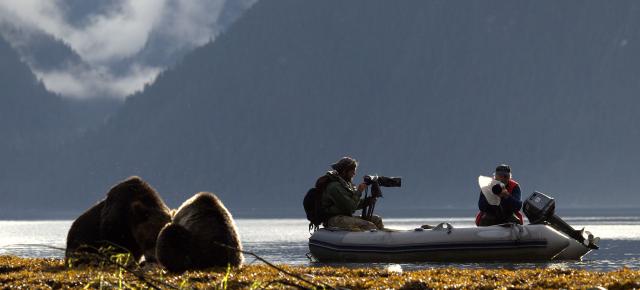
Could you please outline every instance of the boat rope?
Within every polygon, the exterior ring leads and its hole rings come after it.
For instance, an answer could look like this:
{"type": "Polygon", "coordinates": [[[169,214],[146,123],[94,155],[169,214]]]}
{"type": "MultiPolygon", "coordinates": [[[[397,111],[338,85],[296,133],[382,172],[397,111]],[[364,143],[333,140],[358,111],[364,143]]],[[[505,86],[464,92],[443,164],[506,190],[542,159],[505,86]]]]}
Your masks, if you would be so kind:
{"type": "Polygon", "coordinates": [[[435,231],[441,231],[445,230],[445,226],[446,224],[446,228],[447,234],[450,234],[452,232],[453,228],[453,226],[449,223],[440,223],[434,228],[432,229],[435,231]]]}
{"type": "Polygon", "coordinates": [[[518,242],[521,240],[523,232],[524,232],[524,226],[518,224],[512,223],[511,226],[511,231],[513,239],[517,242],[518,242]]]}

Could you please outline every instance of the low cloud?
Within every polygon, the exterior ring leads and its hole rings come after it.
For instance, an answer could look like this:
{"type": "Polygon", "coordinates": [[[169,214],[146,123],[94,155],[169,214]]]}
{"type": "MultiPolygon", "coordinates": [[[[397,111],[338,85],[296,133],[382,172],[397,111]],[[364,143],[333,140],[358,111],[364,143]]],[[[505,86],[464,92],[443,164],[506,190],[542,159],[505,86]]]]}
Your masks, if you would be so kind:
{"type": "MultiPolygon", "coordinates": [[[[30,30],[48,34],[62,41],[76,53],[88,67],[64,64],[54,70],[40,71],[32,66],[33,71],[44,83],[48,89],[69,97],[85,98],[104,94],[115,97],[124,97],[142,89],[146,83],[153,81],[162,70],[177,60],[180,53],[202,45],[213,39],[227,23],[219,23],[219,18],[228,1],[238,1],[243,8],[249,8],[256,0],[105,0],[84,0],[100,6],[82,17],[81,21],[72,21],[71,10],[63,0],[1,0],[0,5],[0,22],[14,26],[27,34],[30,30]],[[155,53],[165,57],[148,57],[155,53]]],[[[27,40],[15,38],[9,41],[24,42],[27,40]]]]}
{"type": "Polygon", "coordinates": [[[37,77],[42,80],[46,88],[68,97],[77,98],[85,98],[111,96],[126,96],[142,89],[145,84],[152,83],[163,68],[136,65],[132,65],[129,72],[118,75],[111,74],[109,69],[101,67],[94,67],[90,68],[82,67],[73,67],[62,70],[44,71],[34,71],[37,77]]]}
{"type": "MultiPolygon", "coordinates": [[[[107,63],[111,61],[123,59],[134,55],[143,49],[152,30],[160,21],[167,1],[157,0],[133,0],[123,2],[117,10],[90,17],[88,24],[80,29],[74,28],[64,35],[56,35],[56,37],[63,39],[89,63],[107,63]]],[[[176,41],[184,41],[187,39],[176,39],[176,41]]]]}

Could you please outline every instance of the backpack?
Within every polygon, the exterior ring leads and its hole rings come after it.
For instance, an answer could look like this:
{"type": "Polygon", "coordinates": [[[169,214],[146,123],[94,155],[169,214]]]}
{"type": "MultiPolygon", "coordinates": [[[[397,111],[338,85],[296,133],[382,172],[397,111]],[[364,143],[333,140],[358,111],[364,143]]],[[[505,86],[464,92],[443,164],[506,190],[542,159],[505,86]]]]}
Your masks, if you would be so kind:
{"type": "Polygon", "coordinates": [[[323,208],[322,207],[322,197],[327,185],[330,180],[328,176],[324,175],[316,181],[315,187],[309,189],[306,194],[303,200],[303,206],[308,220],[310,221],[309,226],[309,231],[313,230],[317,230],[319,227],[327,218],[323,208]]]}

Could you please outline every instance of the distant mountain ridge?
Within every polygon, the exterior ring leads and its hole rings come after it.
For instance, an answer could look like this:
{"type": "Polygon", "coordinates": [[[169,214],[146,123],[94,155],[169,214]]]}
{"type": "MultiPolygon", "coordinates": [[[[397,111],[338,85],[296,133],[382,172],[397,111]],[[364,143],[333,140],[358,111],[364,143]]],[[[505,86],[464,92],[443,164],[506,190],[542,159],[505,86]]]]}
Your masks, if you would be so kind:
{"type": "Polygon", "coordinates": [[[21,144],[17,136],[27,134],[42,135],[42,141],[46,140],[55,143],[58,132],[49,127],[51,123],[63,109],[62,101],[56,96],[46,91],[44,87],[35,77],[27,66],[21,62],[19,57],[10,45],[0,36],[0,53],[3,57],[0,61],[0,79],[2,83],[2,102],[0,118],[0,125],[5,139],[2,145],[17,149],[30,144],[21,144]],[[18,125],[28,123],[32,126],[28,130],[22,131],[18,125]]]}
{"type": "Polygon", "coordinates": [[[64,122],[60,122],[59,116],[67,114],[63,102],[56,96],[46,91],[43,85],[39,83],[28,67],[23,63],[8,42],[0,37],[0,88],[0,137],[0,157],[2,169],[0,176],[0,200],[5,201],[5,207],[10,206],[9,198],[13,198],[13,194],[6,189],[12,187],[19,186],[25,182],[25,178],[34,167],[33,163],[24,161],[36,152],[36,148],[41,147],[45,144],[59,144],[64,132],[59,131],[64,126],[64,122]]]}
{"type": "Polygon", "coordinates": [[[67,65],[83,66],[87,64],[82,61],[81,57],[66,44],[42,31],[34,31],[31,29],[27,29],[16,27],[12,24],[0,22],[0,32],[9,42],[14,44],[14,48],[23,59],[36,70],[47,71],[61,69],[67,65]]]}
{"type": "Polygon", "coordinates": [[[0,37],[0,111],[0,198],[1,208],[15,210],[17,205],[29,207],[27,202],[48,191],[41,182],[51,177],[43,170],[53,157],[67,145],[86,131],[93,128],[103,121],[107,112],[117,105],[113,100],[95,100],[88,102],[64,99],[47,91],[44,86],[35,76],[10,44],[4,38],[0,37]]]}
{"type": "Polygon", "coordinates": [[[44,175],[24,196],[32,196],[37,188],[50,190],[50,196],[40,196],[42,204],[61,199],[60,209],[80,209],[101,197],[110,185],[129,175],[138,174],[154,185],[173,208],[196,191],[215,191],[233,211],[277,211],[284,208],[300,208],[303,193],[339,157],[350,154],[362,162],[357,177],[369,173],[404,176],[402,189],[389,189],[378,207],[383,214],[386,208],[445,207],[473,207],[478,199],[477,176],[490,174],[497,163],[510,163],[525,195],[536,189],[556,196],[559,206],[624,205],[640,201],[630,181],[640,177],[636,149],[640,143],[637,94],[640,88],[640,18],[636,17],[640,4],[632,1],[601,2],[595,1],[492,1],[466,2],[411,1],[400,4],[383,1],[335,1],[263,0],[254,5],[231,29],[213,42],[187,55],[175,68],[161,74],[154,84],[130,98],[110,121],[49,161],[44,175]]]}

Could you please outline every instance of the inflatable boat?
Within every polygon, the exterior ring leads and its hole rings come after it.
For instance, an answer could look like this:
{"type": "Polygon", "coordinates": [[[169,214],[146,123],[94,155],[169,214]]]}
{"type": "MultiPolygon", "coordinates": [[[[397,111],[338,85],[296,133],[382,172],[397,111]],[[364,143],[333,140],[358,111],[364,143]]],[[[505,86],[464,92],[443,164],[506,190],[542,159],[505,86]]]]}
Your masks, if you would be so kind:
{"type": "Polygon", "coordinates": [[[572,243],[570,238],[548,225],[525,225],[509,224],[486,227],[466,228],[455,228],[449,224],[441,224],[431,229],[418,228],[414,230],[354,232],[328,228],[316,231],[309,240],[310,253],[321,262],[396,262],[457,261],[550,261],[557,257],[564,259],[579,259],[588,252],[589,248],[576,242],[572,243]]]}
{"type": "Polygon", "coordinates": [[[396,263],[465,261],[470,262],[494,261],[525,262],[530,261],[579,260],[590,251],[597,248],[596,244],[599,239],[587,232],[574,230],[552,213],[555,206],[552,198],[537,192],[528,199],[524,210],[531,222],[535,215],[535,225],[506,224],[484,227],[474,227],[456,228],[447,223],[442,223],[434,227],[422,226],[412,230],[377,230],[362,232],[355,232],[334,228],[325,228],[315,231],[309,239],[309,248],[312,256],[321,262],[350,262],[359,263],[392,262],[396,263]],[[589,237],[583,237],[586,232],[589,237]]]}

